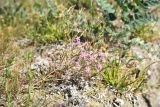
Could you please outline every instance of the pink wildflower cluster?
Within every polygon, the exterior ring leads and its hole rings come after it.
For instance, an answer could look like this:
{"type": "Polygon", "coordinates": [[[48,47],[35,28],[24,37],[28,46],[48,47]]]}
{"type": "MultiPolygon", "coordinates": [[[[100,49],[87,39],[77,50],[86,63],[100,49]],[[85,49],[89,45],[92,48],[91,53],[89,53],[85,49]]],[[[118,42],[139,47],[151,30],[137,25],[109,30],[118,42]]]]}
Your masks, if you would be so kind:
{"type": "Polygon", "coordinates": [[[81,37],[77,37],[76,40],[76,45],[80,52],[78,53],[80,53],[78,61],[77,61],[75,66],[77,67],[74,67],[78,70],[81,70],[79,69],[83,70],[88,73],[88,72],[95,71],[100,71],[103,67],[103,66],[106,61],[106,56],[107,58],[106,52],[105,54],[102,50],[98,50],[98,51],[93,49],[89,49],[89,45],[84,43],[84,44],[81,43],[80,38],[81,37]]]}

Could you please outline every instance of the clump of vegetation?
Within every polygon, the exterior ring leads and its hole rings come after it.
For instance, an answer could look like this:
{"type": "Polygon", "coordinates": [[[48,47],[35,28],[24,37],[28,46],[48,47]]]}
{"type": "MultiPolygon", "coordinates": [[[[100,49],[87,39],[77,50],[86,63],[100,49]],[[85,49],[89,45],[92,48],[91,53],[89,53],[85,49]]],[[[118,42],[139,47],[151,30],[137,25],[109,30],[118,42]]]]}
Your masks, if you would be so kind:
{"type": "Polygon", "coordinates": [[[75,70],[79,72],[83,71],[85,73],[89,75],[87,76],[92,76],[93,74],[97,74],[103,67],[103,66],[106,61],[107,54],[105,51],[104,53],[102,49],[96,49],[92,50],[94,49],[90,46],[90,44],[86,42],[87,43],[82,43],[79,36],[78,38],[77,36],[76,41],[76,46],[78,50],[78,52],[77,52],[79,56],[78,57],[79,60],[75,62],[75,70]]]}
{"type": "Polygon", "coordinates": [[[101,73],[107,85],[115,87],[117,90],[124,91],[136,91],[140,89],[141,89],[141,88],[144,84],[147,78],[146,69],[142,69],[141,71],[138,69],[137,69],[135,64],[130,65],[130,67],[126,67],[126,64],[123,65],[121,61],[117,59],[114,59],[111,61],[106,62],[104,69],[102,70],[103,72],[101,73]]]}
{"type": "Polygon", "coordinates": [[[6,106],[11,107],[14,105],[14,99],[19,92],[20,86],[19,80],[19,76],[18,71],[14,71],[12,68],[13,62],[15,57],[13,56],[9,57],[11,58],[6,59],[4,63],[5,63],[5,65],[3,75],[1,75],[2,82],[0,83],[1,89],[0,87],[1,91],[1,94],[4,94],[6,98],[6,106]]]}
{"type": "Polygon", "coordinates": [[[146,2],[140,1],[128,1],[124,0],[123,2],[118,0],[108,2],[104,0],[74,0],[62,1],[54,0],[56,1],[48,0],[43,0],[39,2],[35,0],[27,4],[26,2],[22,1],[6,0],[8,1],[3,2],[1,8],[1,25],[6,26],[10,25],[11,26],[20,26],[17,24],[22,24],[26,27],[23,27],[25,33],[34,40],[40,42],[51,43],[52,41],[72,39],[71,38],[76,35],[83,36],[91,39],[95,42],[99,41],[106,38],[111,38],[111,40],[117,40],[117,37],[121,37],[134,36],[135,32],[139,34],[138,29],[140,29],[147,23],[153,21],[157,19],[155,15],[151,14],[152,9],[151,11],[150,7],[158,6],[159,0],[151,0],[153,1],[147,0],[146,2]]]}
{"type": "Polygon", "coordinates": [[[95,50],[93,50],[90,46],[89,48],[89,43],[82,43],[79,36],[76,39],[76,46],[79,51],[78,53],[79,57],[78,58],[79,60],[75,62],[75,70],[79,72],[83,72],[82,71],[89,77],[91,77],[96,74],[100,74],[100,76],[102,76],[105,81],[105,85],[107,85],[112,86],[118,90],[125,91],[136,91],[140,89],[144,84],[144,82],[147,78],[147,69],[145,69],[139,70],[136,66],[136,61],[133,61],[130,65],[129,63],[131,62],[127,62],[127,59],[133,57],[131,52],[127,52],[126,50],[122,50],[117,52],[119,58],[113,57],[112,55],[113,59],[108,59],[112,57],[111,56],[107,51],[102,49],[102,48],[95,50]],[[125,60],[123,58],[123,60],[119,57],[122,57],[122,54],[124,54],[125,60]]]}
{"type": "Polygon", "coordinates": [[[27,70],[27,75],[26,73],[27,77],[27,81],[26,79],[28,85],[27,90],[27,95],[25,99],[25,102],[24,102],[26,106],[29,106],[33,104],[31,104],[33,100],[32,96],[34,95],[32,95],[33,91],[33,72],[30,68],[30,66],[32,58],[32,53],[28,51],[24,54],[23,58],[24,57],[25,64],[24,62],[25,65],[23,66],[25,66],[27,70]]]}

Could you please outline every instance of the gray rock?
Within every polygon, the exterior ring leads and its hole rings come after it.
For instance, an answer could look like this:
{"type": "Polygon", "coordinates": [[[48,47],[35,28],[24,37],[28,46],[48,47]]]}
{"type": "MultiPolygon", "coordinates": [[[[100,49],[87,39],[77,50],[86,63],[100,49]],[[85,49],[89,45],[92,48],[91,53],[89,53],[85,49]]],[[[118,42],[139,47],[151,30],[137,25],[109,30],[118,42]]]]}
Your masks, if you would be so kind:
{"type": "Polygon", "coordinates": [[[124,101],[123,100],[119,98],[115,98],[113,102],[113,105],[116,107],[120,107],[124,105],[124,101]]]}
{"type": "Polygon", "coordinates": [[[17,40],[17,44],[21,47],[26,47],[32,44],[32,40],[26,38],[22,38],[24,39],[17,40]]]}
{"type": "Polygon", "coordinates": [[[48,73],[50,69],[50,65],[48,60],[39,56],[40,57],[36,57],[35,61],[31,64],[31,69],[36,71],[42,74],[47,74],[48,73]]]}
{"type": "Polygon", "coordinates": [[[148,66],[147,72],[148,76],[147,80],[147,84],[149,87],[145,93],[146,94],[144,94],[137,96],[137,101],[135,101],[139,104],[134,107],[160,107],[160,102],[159,104],[160,98],[160,89],[159,85],[160,81],[160,47],[159,49],[160,45],[159,43],[150,43],[151,48],[150,48],[148,52],[147,50],[137,47],[132,47],[132,50],[138,57],[143,59],[140,63],[138,67],[141,68],[145,66],[143,65],[148,66]]]}

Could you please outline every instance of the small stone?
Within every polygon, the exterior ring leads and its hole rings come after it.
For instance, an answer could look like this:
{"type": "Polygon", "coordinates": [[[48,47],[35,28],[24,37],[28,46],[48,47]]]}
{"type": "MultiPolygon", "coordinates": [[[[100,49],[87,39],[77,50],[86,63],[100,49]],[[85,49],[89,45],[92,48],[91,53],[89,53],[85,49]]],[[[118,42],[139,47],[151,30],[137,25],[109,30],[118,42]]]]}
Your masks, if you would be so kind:
{"type": "Polygon", "coordinates": [[[119,98],[115,98],[113,102],[113,105],[116,107],[120,107],[124,105],[124,101],[123,100],[119,98]]]}
{"type": "Polygon", "coordinates": [[[17,42],[20,47],[26,47],[32,44],[32,41],[29,39],[25,38],[25,39],[18,40],[17,42]]]}
{"type": "Polygon", "coordinates": [[[46,59],[44,59],[39,56],[39,57],[36,58],[34,63],[32,64],[31,65],[31,69],[39,72],[43,74],[47,74],[49,71],[50,65],[48,60],[46,59]]]}

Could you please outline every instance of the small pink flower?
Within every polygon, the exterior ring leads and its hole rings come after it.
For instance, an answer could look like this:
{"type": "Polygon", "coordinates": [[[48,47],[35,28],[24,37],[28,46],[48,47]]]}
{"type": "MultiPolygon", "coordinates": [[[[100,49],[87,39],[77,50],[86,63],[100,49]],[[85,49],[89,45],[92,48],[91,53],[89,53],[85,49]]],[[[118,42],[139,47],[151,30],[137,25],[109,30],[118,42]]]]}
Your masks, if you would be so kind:
{"type": "Polygon", "coordinates": [[[98,53],[98,56],[104,57],[105,55],[102,51],[101,49],[98,53]]]}
{"type": "Polygon", "coordinates": [[[86,65],[90,65],[91,63],[91,61],[86,61],[86,65]]]}
{"type": "Polygon", "coordinates": [[[76,40],[76,44],[79,45],[81,44],[80,37],[77,37],[76,40]]]}
{"type": "Polygon", "coordinates": [[[82,47],[79,48],[81,49],[79,50],[84,51],[84,48],[82,47]]]}
{"type": "Polygon", "coordinates": [[[85,71],[88,72],[92,71],[91,70],[90,67],[85,67],[85,71]]]}
{"type": "Polygon", "coordinates": [[[99,70],[102,69],[102,64],[98,64],[98,68],[99,70]]]}
{"type": "Polygon", "coordinates": [[[90,56],[90,54],[85,52],[84,52],[83,53],[82,52],[80,56],[81,58],[85,58],[89,56],[90,56]]]}
{"type": "Polygon", "coordinates": [[[85,58],[86,56],[86,54],[85,53],[81,53],[80,56],[81,58],[85,58]]]}

